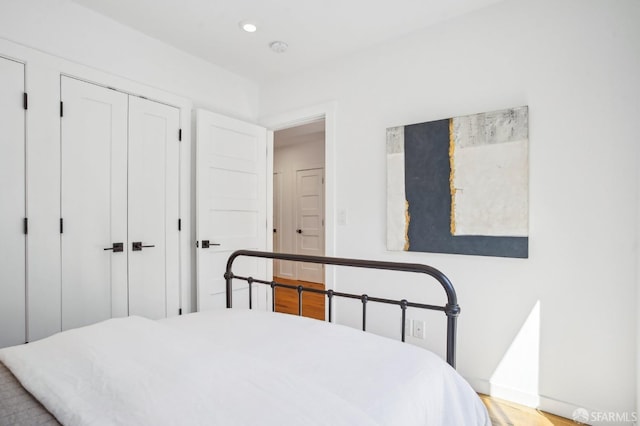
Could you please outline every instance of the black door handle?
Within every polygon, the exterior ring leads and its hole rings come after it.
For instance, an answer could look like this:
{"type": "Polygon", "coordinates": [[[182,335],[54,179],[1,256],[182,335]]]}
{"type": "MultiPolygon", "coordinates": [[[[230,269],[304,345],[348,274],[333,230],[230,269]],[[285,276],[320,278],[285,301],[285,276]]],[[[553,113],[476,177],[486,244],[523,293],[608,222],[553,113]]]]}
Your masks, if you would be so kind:
{"type": "Polygon", "coordinates": [[[122,252],[124,251],[124,247],[123,243],[119,242],[120,243],[114,243],[113,242],[112,247],[105,248],[102,250],[108,251],[106,250],[111,250],[114,252],[122,252]]]}
{"type": "Polygon", "coordinates": [[[297,229],[296,231],[298,234],[302,234],[302,230],[301,229],[297,229]]]}
{"type": "Polygon", "coordinates": [[[218,243],[212,243],[208,240],[202,240],[202,248],[210,248],[210,246],[220,246],[220,244],[218,243]]]}
{"type": "Polygon", "coordinates": [[[132,242],[132,251],[140,251],[143,249],[141,248],[146,248],[155,247],[155,245],[143,245],[142,242],[132,242]]]}

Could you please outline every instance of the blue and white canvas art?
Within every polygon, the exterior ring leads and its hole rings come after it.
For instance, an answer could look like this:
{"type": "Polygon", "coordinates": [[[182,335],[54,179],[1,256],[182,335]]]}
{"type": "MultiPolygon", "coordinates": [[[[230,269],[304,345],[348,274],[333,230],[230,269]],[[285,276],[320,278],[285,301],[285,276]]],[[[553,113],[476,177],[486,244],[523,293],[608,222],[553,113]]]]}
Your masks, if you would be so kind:
{"type": "Polygon", "coordinates": [[[395,250],[524,258],[528,257],[529,202],[528,197],[529,162],[528,157],[528,106],[389,128],[387,130],[387,249],[395,250]]]}

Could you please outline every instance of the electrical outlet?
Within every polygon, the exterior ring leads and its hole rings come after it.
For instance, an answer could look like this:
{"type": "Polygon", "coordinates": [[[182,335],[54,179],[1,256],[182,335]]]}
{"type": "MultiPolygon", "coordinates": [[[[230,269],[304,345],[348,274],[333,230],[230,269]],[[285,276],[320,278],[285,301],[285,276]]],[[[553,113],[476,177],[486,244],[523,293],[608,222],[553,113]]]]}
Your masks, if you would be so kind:
{"type": "Polygon", "coordinates": [[[425,322],[420,320],[412,320],[412,333],[413,337],[421,339],[425,339],[426,338],[425,329],[425,322]]]}

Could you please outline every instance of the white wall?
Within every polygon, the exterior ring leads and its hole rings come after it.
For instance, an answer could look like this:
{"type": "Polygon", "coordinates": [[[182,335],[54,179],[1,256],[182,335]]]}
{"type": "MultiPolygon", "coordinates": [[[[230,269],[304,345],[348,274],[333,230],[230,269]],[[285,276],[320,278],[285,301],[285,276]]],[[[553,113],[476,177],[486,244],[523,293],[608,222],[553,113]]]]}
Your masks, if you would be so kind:
{"type": "MultiPolygon", "coordinates": [[[[457,288],[460,303],[458,369],[481,392],[497,391],[514,399],[536,398],[544,409],[570,417],[577,406],[596,411],[632,412],[636,402],[636,302],[638,214],[638,135],[640,131],[640,2],[619,0],[512,0],[466,15],[342,61],[261,88],[261,116],[284,114],[319,102],[336,101],[336,210],[347,209],[349,223],[336,229],[336,255],[426,263],[445,271],[457,288]],[[385,128],[522,105],[530,106],[530,258],[525,260],[441,254],[387,252],[385,244],[386,211],[385,128]],[[522,373],[538,368],[537,380],[531,385],[529,378],[495,373],[518,364],[522,373]],[[539,341],[520,345],[520,340],[539,336],[539,341]]],[[[357,273],[339,269],[335,282],[339,289],[361,289],[348,281],[357,273]]],[[[366,275],[370,286],[393,295],[401,285],[383,286],[380,274],[366,275]]],[[[374,327],[391,334],[398,326],[381,311],[374,327]]],[[[341,309],[339,321],[358,324],[359,307],[341,309]]],[[[405,290],[418,299],[422,292],[412,279],[405,290]]]]}
{"type": "Polygon", "coordinates": [[[181,212],[183,231],[181,235],[181,255],[182,307],[185,312],[195,309],[194,246],[195,229],[194,166],[195,152],[191,138],[191,110],[196,107],[209,109],[223,114],[251,121],[255,120],[258,103],[258,86],[252,82],[130,29],[67,0],[0,0],[0,55],[26,62],[26,89],[29,94],[29,110],[27,114],[27,206],[30,223],[28,247],[29,337],[32,341],[60,330],[60,255],[58,225],[60,214],[60,119],[58,114],[60,97],[60,74],[67,74],[180,107],[183,138],[181,146],[181,212]]]}

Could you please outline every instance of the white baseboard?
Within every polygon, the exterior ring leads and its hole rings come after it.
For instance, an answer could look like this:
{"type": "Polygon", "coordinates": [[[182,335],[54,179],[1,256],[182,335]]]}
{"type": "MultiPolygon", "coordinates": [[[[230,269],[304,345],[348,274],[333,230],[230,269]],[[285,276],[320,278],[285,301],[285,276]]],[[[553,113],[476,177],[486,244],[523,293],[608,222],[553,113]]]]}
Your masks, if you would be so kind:
{"type": "MultiPolygon", "coordinates": [[[[573,419],[574,413],[579,409],[585,410],[589,413],[595,412],[596,410],[551,398],[541,395],[536,395],[518,390],[493,384],[483,379],[466,379],[475,391],[479,393],[485,394],[529,407],[534,408],[569,419],[573,419]]],[[[597,422],[593,422],[589,421],[589,424],[597,425],[602,424],[597,422]]],[[[602,423],[610,426],[614,423],[602,423]]]]}

